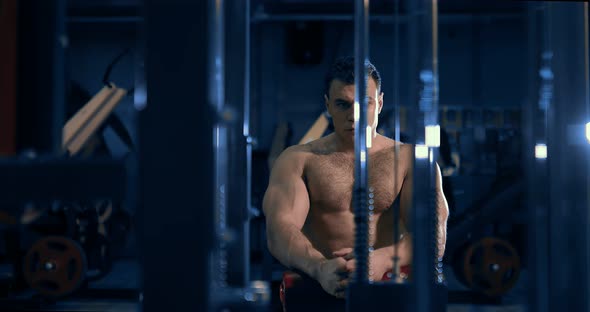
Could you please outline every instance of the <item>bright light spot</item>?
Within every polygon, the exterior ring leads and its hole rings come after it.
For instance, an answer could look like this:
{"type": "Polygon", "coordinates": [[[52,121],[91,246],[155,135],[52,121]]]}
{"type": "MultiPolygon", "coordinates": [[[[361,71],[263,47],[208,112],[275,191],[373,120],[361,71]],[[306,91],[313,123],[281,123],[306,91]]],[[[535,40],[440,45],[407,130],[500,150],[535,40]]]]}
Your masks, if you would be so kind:
{"type": "Polygon", "coordinates": [[[361,162],[365,162],[366,160],[366,156],[365,151],[360,151],[360,156],[361,162]]]}
{"type": "Polygon", "coordinates": [[[366,131],[366,146],[367,148],[371,148],[372,144],[372,130],[371,126],[367,126],[366,131]]]}
{"type": "Polygon", "coordinates": [[[588,122],[585,127],[585,132],[587,141],[590,143],[590,122],[588,122]]]}
{"type": "Polygon", "coordinates": [[[135,109],[139,111],[143,110],[146,106],[147,102],[147,95],[146,90],[144,86],[140,86],[135,89],[133,94],[134,96],[134,105],[135,109]]]}
{"type": "Polygon", "coordinates": [[[420,79],[424,82],[432,82],[434,77],[433,72],[430,70],[422,70],[420,73],[420,79]]]}
{"type": "Polygon", "coordinates": [[[550,67],[546,66],[539,70],[539,74],[542,78],[546,80],[550,80],[554,77],[550,67]]]}
{"type": "Polygon", "coordinates": [[[429,150],[429,160],[431,164],[433,161],[433,156],[434,152],[433,154],[432,150],[429,150]]]}
{"type": "Polygon", "coordinates": [[[429,150],[427,146],[425,145],[416,145],[415,148],[415,157],[419,159],[425,159],[429,157],[429,150]]]}
{"type": "Polygon", "coordinates": [[[546,144],[537,144],[535,147],[535,158],[540,159],[546,159],[547,157],[547,148],[546,144]]]}
{"type": "Polygon", "coordinates": [[[438,125],[431,125],[425,127],[425,136],[426,146],[431,147],[439,147],[440,145],[440,126],[438,125]]]}
{"type": "Polygon", "coordinates": [[[354,105],[354,121],[357,122],[360,118],[360,106],[358,102],[355,102],[354,105]]]}

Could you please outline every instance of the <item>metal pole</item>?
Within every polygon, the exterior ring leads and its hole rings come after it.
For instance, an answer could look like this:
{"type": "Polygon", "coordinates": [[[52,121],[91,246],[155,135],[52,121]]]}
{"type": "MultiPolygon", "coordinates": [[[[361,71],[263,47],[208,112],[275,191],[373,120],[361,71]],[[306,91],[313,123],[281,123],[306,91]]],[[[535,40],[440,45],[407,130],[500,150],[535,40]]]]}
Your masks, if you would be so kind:
{"type": "Polygon", "coordinates": [[[209,0],[209,15],[211,19],[209,42],[209,103],[216,113],[216,117],[213,132],[214,167],[215,173],[213,182],[215,191],[214,212],[214,219],[216,238],[216,248],[212,257],[212,287],[217,288],[227,287],[227,246],[233,237],[227,226],[227,193],[228,189],[227,180],[228,152],[227,147],[228,133],[226,124],[223,119],[225,106],[225,88],[224,17],[224,0],[209,0]]]}
{"type": "MultiPolygon", "coordinates": [[[[584,65],[585,95],[584,93],[585,101],[585,116],[586,118],[585,131],[587,142],[584,143],[590,143],[590,45],[589,47],[590,36],[589,3],[585,1],[583,8],[584,22],[583,20],[584,28],[584,65]]],[[[586,281],[590,276],[590,268],[588,262],[590,259],[590,225],[590,213],[587,212],[586,221],[586,240],[585,244],[586,250],[586,277],[587,275],[586,281]]],[[[587,156],[586,183],[586,207],[590,206],[590,166],[587,156]]],[[[590,285],[586,284],[585,294],[586,293],[585,299],[586,309],[590,308],[590,296],[588,296],[590,285]]],[[[586,146],[586,155],[589,155],[588,146],[586,146]]]]}
{"type": "Polygon", "coordinates": [[[361,285],[368,283],[368,256],[370,251],[368,244],[368,215],[373,213],[373,205],[367,205],[367,197],[373,197],[373,188],[368,187],[368,176],[367,172],[369,160],[368,154],[367,141],[372,139],[372,129],[368,128],[367,115],[367,106],[368,104],[366,92],[368,80],[366,62],[368,62],[369,18],[369,0],[355,0],[355,94],[354,111],[355,133],[355,181],[353,198],[354,198],[355,227],[356,231],[355,238],[356,270],[354,278],[355,282],[361,285]]]}
{"type": "Polygon", "coordinates": [[[249,45],[248,41],[249,35],[249,1],[244,0],[232,3],[226,6],[225,30],[225,74],[227,78],[225,82],[225,122],[228,134],[227,147],[227,193],[232,195],[227,197],[227,227],[235,237],[227,247],[227,263],[228,267],[227,284],[232,287],[246,287],[250,279],[250,212],[251,148],[243,132],[249,133],[249,58],[248,53],[249,45]]]}
{"type": "Polygon", "coordinates": [[[251,145],[243,133],[249,134],[249,66],[249,36],[249,2],[232,3],[226,7],[224,0],[209,0],[209,15],[212,19],[209,41],[210,45],[209,76],[210,81],[209,104],[216,112],[213,142],[215,161],[214,165],[215,171],[215,201],[216,249],[213,253],[211,269],[213,273],[210,309],[215,311],[224,310],[265,310],[269,302],[270,293],[268,284],[262,281],[250,281],[250,260],[249,235],[251,159],[251,145]],[[225,74],[234,78],[226,81],[225,74]],[[231,171],[232,179],[228,178],[231,171]],[[230,18],[226,19],[226,12],[230,18]]]}
{"type": "Polygon", "coordinates": [[[585,47],[587,37],[585,24],[586,6],[582,3],[556,3],[549,3],[548,13],[551,22],[549,30],[550,41],[553,54],[554,97],[547,110],[548,129],[547,152],[550,185],[549,194],[549,286],[551,297],[549,301],[549,310],[587,311],[588,279],[579,277],[588,275],[588,225],[586,221],[588,217],[587,178],[589,153],[588,142],[585,137],[585,125],[588,121],[587,110],[587,83],[586,77],[588,56],[585,47]],[[563,265],[564,256],[570,261],[567,265],[563,265]]]}
{"type": "Polygon", "coordinates": [[[245,20],[243,25],[245,30],[244,53],[244,78],[243,97],[243,135],[242,140],[245,140],[246,175],[245,184],[246,182],[245,193],[244,211],[247,217],[244,221],[244,242],[245,246],[244,250],[245,264],[245,281],[250,282],[250,229],[252,182],[252,141],[250,138],[250,131],[249,127],[250,121],[250,38],[250,0],[244,0],[245,12],[243,12],[245,20]]]}
{"type": "Polygon", "coordinates": [[[244,73],[244,93],[243,106],[244,104],[243,113],[243,135],[246,141],[246,208],[248,211],[249,216],[252,202],[251,196],[252,192],[252,153],[254,141],[250,132],[250,110],[251,102],[250,104],[251,73],[251,48],[250,44],[251,40],[251,22],[250,18],[251,12],[251,0],[245,0],[245,45],[244,49],[245,53],[244,60],[245,64],[244,73]]]}
{"type": "MultiPolygon", "coordinates": [[[[437,232],[436,227],[438,223],[438,213],[436,205],[436,172],[437,160],[439,153],[435,150],[440,147],[440,138],[439,109],[439,83],[438,60],[438,27],[439,23],[438,4],[438,0],[432,0],[431,5],[432,48],[433,93],[433,101],[431,109],[428,113],[426,135],[431,136],[426,143],[431,148],[429,161],[431,180],[431,185],[433,200],[432,207],[434,212],[432,215],[435,219],[430,221],[434,227],[433,231],[435,244],[434,253],[435,271],[435,283],[443,283],[443,271],[442,258],[438,257],[439,238],[437,236],[437,232]]],[[[442,171],[441,176],[442,179],[442,171]]]]}
{"type": "MultiPolygon", "coordinates": [[[[206,1],[165,0],[145,0],[146,68],[147,102],[139,116],[139,197],[140,205],[136,217],[138,225],[138,240],[142,273],[142,311],[206,311],[210,306],[210,282],[209,258],[212,253],[215,228],[213,222],[214,191],[212,182],[214,177],[212,136],[215,113],[214,108],[208,104],[208,56],[209,16],[206,1]]],[[[137,103],[142,108],[143,102],[139,98],[137,103]]]]}
{"type": "MultiPolygon", "coordinates": [[[[409,25],[410,68],[412,77],[418,76],[414,83],[420,90],[419,94],[411,94],[413,117],[415,121],[414,128],[415,155],[413,171],[412,220],[413,246],[427,246],[427,248],[413,248],[414,300],[416,311],[423,312],[438,310],[442,308],[434,305],[436,293],[434,292],[435,274],[435,269],[442,270],[439,266],[440,260],[436,258],[436,226],[437,217],[435,199],[435,154],[434,150],[439,144],[438,111],[437,28],[437,0],[422,0],[420,1],[407,1],[410,11],[414,16],[409,25]]],[[[441,281],[442,272],[439,272],[437,282],[441,281]]]]}
{"type": "MultiPolygon", "coordinates": [[[[395,0],[394,17],[396,21],[394,24],[394,36],[393,40],[394,44],[393,69],[394,75],[393,84],[394,112],[393,116],[394,120],[394,140],[399,143],[401,135],[400,118],[400,107],[401,103],[399,89],[400,89],[399,68],[400,61],[399,53],[400,35],[398,18],[401,18],[399,0],[395,0]]],[[[393,211],[393,234],[394,252],[392,262],[393,260],[392,280],[396,282],[399,271],[398,267],[399,261],[398,251],[399,237],[399,231],[400,207],[395,205],[392,207],[393,211]]],[[[394,157],[394,172],[393,176],[397,176],[399,169],[398,157],[394,157]]],[[[400,155],[400,144],[395,144],[395,155],[400,155]]],[[[398,190],[397,179],[394,180],[393,190],[398,190]]]]}
{"type": "MultiPolygon", "coordinates": [[[[257,12],[253,14],[252,23],[258,24],[267,23],[279,23],[293,21],[307,21],[350,22],[354,21],[355,16],[351,14],[299,14],[295,13],[279,14],[261,12],[257,12]]],[[[473,20],[478,20],[496,22],[494,21],[518,20],[522,18],[522,14],[518,13],[498,13],[481,15],[477,14],[459,13],[457,14],[448,13],[441,14],[439,20],[441,24],[456,24],[463,25],[473,20]]],[[[408,23],[412,16],[397,14],[393,19],[391,15],[384,15],[374,14],[369,16],[370,22],[385,24],[390,24],[394,23],[403,24],[408,23]]]]}
{"type": "Polygon", "coordinates": [[[549,284],[548,273],[549,269],[548,234],[548,195],[549,191],[547,159],[547,109],[552,101],[553,93],[553,82],[552,59],[553,55],[550,44],[548,34],[550,23],[547,12],[547,4],[535,4],[530,5],[528,14],[529,62],[529,99],[523,111],[525,115],[524,138],[533,138],[524,144],[525,148],[523,152],[524,162],[527,166],[528,192],[529,217],[531,221],[528,232],[531,256],[529,257],[530,271],[535,273],[529,275],[530,281],[529,285],[533,285],[529,291],[529,311],[547,312],[549,300],[549,284]]]}
{"type": "Polygon", "coordinates": [[[52,79],[52,101],[54,105],[52,113],[53,114],[52,135],[52,153],[58,155],[62,153],[62,129],[65,123],[65,117],[66,113],[65,106],[66,97],[65,74],[65,51],[67,47],[68,41],[66,34],[66,15],[67,5],[65,0],[57,0],[55,3],[55,31],[52,35],[53,49],[52,79]]]}

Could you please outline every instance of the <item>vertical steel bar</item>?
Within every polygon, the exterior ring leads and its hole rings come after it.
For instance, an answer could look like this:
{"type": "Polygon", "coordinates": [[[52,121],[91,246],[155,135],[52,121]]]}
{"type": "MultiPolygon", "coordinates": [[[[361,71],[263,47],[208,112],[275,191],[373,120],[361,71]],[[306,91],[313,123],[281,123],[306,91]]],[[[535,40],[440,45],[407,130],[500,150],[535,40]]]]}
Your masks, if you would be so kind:
{"type": "MultiPolygon", "coordinates": [[[[590,45],[589,47],[590,36],[589,3],[585,1],[583,5],[584,11],[583,10],[584,20],[584,64],[585,76],[584,74],[585,82],[585,119],[586,123],[584,127],[587,143],[590,144],[590,45]]],[[[586,281],[590,276],[590,264],[588,263],[590,260],[590,225],[590,213],[587,212],[586,233],[586,241],[585,245],[586,249],[586,265],[587,275],[586,281]]],[[[590,166],[587,156],[586,185],[586,207],[590,206],[590,166]]],[[[590,296],[588,296],[589,289],[586,289],[586,309],[590,308],[590,296]]],[[[588,150],[589,146],[586,146],[586,155],[589,154],[588,150]]],[[[586,286],[590,289],[590,284],[586,286]]]]}
{"type": "Polygon", "coordinates": [[[147,94],[143,94],[147,100],[147,106],[140,97],[135,103],[144,108],[139,115],[139,202],[140,207],[136,216],[142,277],[141,282],[142,293],[140,310],[147,312],[156,311],[208,311],[210,306],[211,281],[210,258],[214,248],[215,228],[213,223],[214,197],[213,146],[212,141],[215,112],[214,106],[209,104],[209,63],[208,55],[210,16],[207,1],[160,0],[147,0],[143,2],[145,9],[145,50],[146,64],[145,69],[147,94]]]}
{"type": "Polygon", "coordinates": [[[212,275],[216,286],[223,287],[227,285],[227,245],[228,241],[231,237],[227,227],[227,168],[228,164],[227,157],[228,156],[227,145],[228,136],[226,124],[222,118],[224,112],[225,102],[225,86],[224,19],[225,15],[224,8],[224,0],[209,0],[209,15],[212,16],[209,40],[209,101],[216,113],[216,120],[213,137],[215,178],[214,176],[215,201],[214,208],[217,248],[212,265],[214,271],[212,275]]]}
{"type": "Polygon", "coordinates": [[[62,129],[65,123],[65,117],[66,113],[65,106],[66,97],[65,72],[65,52],[68,42],[66,31],[66,12],[67,6],[65,0],[56,0],[54,10],[55,14],[53,38],[52,43],[52,53],[53,59],[51,72],[53,77],[51,82],[52,86],[52,96],[53,110],[51,111],[53,123],[52,124],[51,146],[53,154],[61,154],[62,148],[62,129]]]}
{"type": "Polygon", "coordinates": [[[549,235],[549,279],[550,295],[549,310],[587,311],[588,280],[579,276],[587,276],[589,270],[587,257],[588,239],[586,235],[588,228],[586,221],[588,217],[587,173],[588,167],[588,142],[585,138],[584,126],[587,122],[587,99],[586,60],[588,56],[585,47],[586,36],[585,29],[585,5],[581,3],[560,3],[554,2],[549,4],[549,14],[551,21],[549,33],[553,55],[555,97],[547,111],[548,121],[548,131],[547,154],[550,186],[549,235]],[[564,255],[569,261],[568,265],[563,265],[564,255]],[[570,287],[574,282],[577,287],[570,287]]]}
{"type": "Polygon", "coordinates": [[[245,8],[244,12],[245,18],[244,24],[245,30],[244,53],[244,70],[243,105],[243,138],[246,144],[245,157],[246,174],[245,181],[246,185],[245,190],[244,207],[247,218],[245,219],[244,240],[245,245],[244,249],[245,265],[245,278],[246,282],[250,282],[250,227],[252,183],[252,146],[250,138],[250,131],[249,127],[250,123],[250,44],[250,0],[244,0],[244,4],[245,8]]]}
{"type": "Polygon", "coordinates": [[[438,121],[437,32],[437,0],[420,0],[409,4],[410,10],[409,36],[415,36],[410,47],[417,55],[411,56],[412,78],[418,76],[418,84],[419,94],[411,96],[413,109],[415,154],[413,173],[412,229],[414,246],[427,246],[427,248],[413,248],[414,298],[416,311],[427,312],[437,308],[433,305],[435,294],[433,290],[436,264],[435,252],[436,248],[436,207],[435,178],[434,171],[436,166],[434,148],[439,146],[433,139],[437,133],[433,133],[431,129],[437,129],[438,121]]]}
{"type": "MultiPolygon", "coordinates": [[[[397,143],[401,141],[400,112],[401,103],[400,94],[400,80],[399,76],[400,68],[400,58],[399,54],[400,46],[400,22],[401,17],[399,0],[395,0],[394,11],[394,36],[393,40],[394,44],[393,69],[394,76],[393,83],[394,115],[393,113],[394,131],[394,139],[397,143]]],[[[399,273],[398,263],[399,265],[399,253],[398,246],[400,234],[399,226],[400,214],[400,207],[394,205],[393,209],[393,240],[394,246],[393,263],[392,280],[397,282],[397,276],[399,273]]],[[[399,171],[399,164],[398,157],[394,157],[394,172],[393,176],[397,176],[399,171]]],[[[395,155],[400,155],[400,144],[395,144],[395,155]]],[[[395,178],[394,181],[393,190],[399,189],[395,178]]]]}
{"type": "Polygon", "coordinates": [[[368,240],[368,210],[372,210],[372,205],[367,206],[368,190],[371,194],[373,189],[368,186],[368,165],[369,161],[367,143],[367,135],[371,135],[372,131],[368,131],[367,112],[367,107],[368,103],[366,93],[367,84],[368,80],[366,63],[368,59],[369,22],[369,0],[355,0],[355,95],[354,106],[355,138],[355,181],[353,198],[354,198],[355,227],[356,231],[355,236],[355,252],[357,259],[356,265],[355,282],[361,284],[367,283],[368,279],[368,257],[369,253],[368,240]]]}
{"type": "Polygon", "coordinates": [[[226,79],[225,84],[225,106],[224,113],[228,134],[227,146],[228,162],[226,171],[228,175],[227,192],[232,195],[227,197],[227,226],[235,238],[230,243],[227,250],[228,270],[228,285],[234,287],[246,287],[250,279],[250,191],[250,180],[248,154],[249,145],[244,134],[245,125],[249,125],[248,118],[248,78],[247,67],[249,66],[247,56],[248,43],[247,42],[249,25],[248,16],[248,1],[238,1],[226,6],[225,30],[225,56],[224,67],[226,79]],[[231,179],[228,177],[231,172],[231,179]]]}
{"type": "Polygon", "coordinates": [[[524,143],[523,159],[524,163],[528,164],[526,168],[529,217],[530,222],[528,231],[530,246],[531,257],[529,257],[530,271],[535,273],[529,275],[531,288],[529,292],[529,311],[547,312],[549,299],[548,270],[549,272],[548,251],[548,196],[549,190],[547,160],[542,153],[547,147],[547,109],[553,98],[553,75],[551,62],[553,53],[551,49],[548,34],[550,22],[547,13],[547,4],[539,4],[535,3],[528,6],[528,24],[527,29],[529,41],[529,98],[524,109],[525,117],[524,137],[533,139],[524,143]]]}

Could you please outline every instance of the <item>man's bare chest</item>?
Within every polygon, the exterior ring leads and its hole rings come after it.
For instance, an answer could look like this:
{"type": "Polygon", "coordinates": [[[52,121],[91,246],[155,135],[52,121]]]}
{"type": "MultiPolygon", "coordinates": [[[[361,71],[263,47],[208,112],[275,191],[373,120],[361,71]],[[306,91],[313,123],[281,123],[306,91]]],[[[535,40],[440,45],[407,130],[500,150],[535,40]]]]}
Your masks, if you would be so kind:
{"type": "MultiPolygon", "coordinates": [[[[354,183],[354,160],[336,155],[315,156],[307,162],[305,170],[305,178],[312,211],[328,213],[348,211],[352,210],[352,198],[354,183]]],[[[370,202],[374,205],[376,213],[384,211],[392,205],[400,190],[405,170],[394,164],[393,157],[379,155],[373,159],[369,159],[369,185],[373,190],[374,196],[370,202]]]]}

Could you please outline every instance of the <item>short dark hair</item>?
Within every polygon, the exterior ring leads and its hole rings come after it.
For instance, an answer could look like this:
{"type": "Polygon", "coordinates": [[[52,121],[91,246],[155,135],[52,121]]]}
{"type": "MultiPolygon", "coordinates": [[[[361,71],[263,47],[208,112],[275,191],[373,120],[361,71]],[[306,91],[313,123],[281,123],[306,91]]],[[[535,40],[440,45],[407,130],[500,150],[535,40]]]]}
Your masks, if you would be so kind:
{"type": "MultiPolygon", "coordinates": [[[[339,80],[347,84],[354,84],[354,71],[355,62],[354,57],[350,56],[345,56],[337,59],[331,66],[325,77],[325,93],[329,98],[329,91],[331,84],[333,80],[339,80]]],[[[377,86],[377,90],[381,90],[381,77],[377,69],[368,59],[365,63],[366,69],[368,70],[368,74],[375,82],[377,86]]]]}

